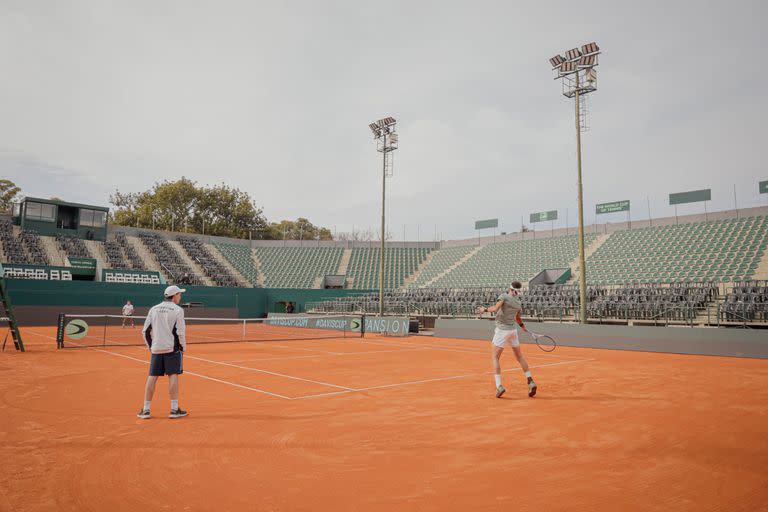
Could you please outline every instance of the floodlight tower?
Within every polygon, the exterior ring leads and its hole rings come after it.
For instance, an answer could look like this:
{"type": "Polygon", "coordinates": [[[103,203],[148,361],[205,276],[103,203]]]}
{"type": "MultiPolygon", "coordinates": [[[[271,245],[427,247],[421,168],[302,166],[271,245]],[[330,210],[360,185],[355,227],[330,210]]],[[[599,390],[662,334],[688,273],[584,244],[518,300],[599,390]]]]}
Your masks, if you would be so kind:
{"type": "Polygon", "coordinates": [[[383,317],[385,308],[384,305],[384,279],[385,257],[385,218],[386,178],[392,176],[393,172],[393,158],[392,151],[396,150],[398,146],[398,135],[395,130],[396,120],[392,117],[386,117],[368,125],[371,130],[377,143],[377,151],[381,153],[383,157],[382,178],[381,229],[379,273],[379,315],[383,317]]]}
{"type": "Polygon", "coordinates": [[[564,56],[557,55],[550,59],[550,63],[555,74],[555,80],[562,80],[562,94],[568,98],[575,98],[575,121],[577,150],[578,190],[578,237],[580,273],[579,277],[580,295],[580,323],[587,323],[587,316],[586,270],[585,257],[583,201],[582,179],[581,142],[581,132],[588,130],[586,119],[586,110],[581,111],[582,101],[586,99],[586,94],[597,91],[597,77],[595,68],[598,64],[598,58],[600,50],[597,44],[593,42],[564,52],[564,56]]]}

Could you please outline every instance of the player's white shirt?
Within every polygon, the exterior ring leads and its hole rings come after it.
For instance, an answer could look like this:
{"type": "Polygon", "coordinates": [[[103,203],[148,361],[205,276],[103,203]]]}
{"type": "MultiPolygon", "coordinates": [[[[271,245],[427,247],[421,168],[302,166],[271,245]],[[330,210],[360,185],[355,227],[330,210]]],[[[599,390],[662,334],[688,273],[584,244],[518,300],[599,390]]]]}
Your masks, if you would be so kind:
{"type": "Polygon", "coordinates": [[[123,315],[125,316],[129,316],[133,314],[134,312],[134,306],[131,304],[127,304],[123,306],[122,311],[123,315]]]}
{"type": "Polygon", "coordinates": [[[183,351],[186,347],[184,310],[171,301],[165,301],[150,308],[142,332],[146,344],[154,354],[167,353],[173,352],[177,343],[183,351]]]}

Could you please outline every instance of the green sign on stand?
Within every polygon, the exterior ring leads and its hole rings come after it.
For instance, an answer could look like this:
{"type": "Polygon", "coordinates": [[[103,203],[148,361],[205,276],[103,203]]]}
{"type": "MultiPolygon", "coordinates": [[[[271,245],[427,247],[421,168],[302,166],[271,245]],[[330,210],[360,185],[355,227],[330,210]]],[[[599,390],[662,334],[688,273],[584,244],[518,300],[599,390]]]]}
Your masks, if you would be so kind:
{"type": "Polygon", "coordinates": [[[768,193],[768,180],[764,181],[759,182],[759,192],[760,194],[764,194],[768,193]]]}
{"type": "Polygon", "coordinates": [[[695,202],[710,201],[711,199],[711,189],[704,189],[700,190],[669,194],[669,205],[675,205],[695,202]]]}
{"type": "Polygon", "coordinates": [[[475,222],[475,230],[494,228],[498,228],[498,218],[496,219],[479,220],[475,222]]]}
{"type": "Polygon", "coordinates": [[[558,220],[558,213],[555,209],[554,211],[541,212],[535,213],[530,214],[530,223],[533,223],[558,220]]]}
{"type": "Polygon", "coordinates": [[[619,201],[607,203],[599,204],[596,205],[596,214],[603,214],[619,212],[628,211],[630,210],[630,203],[629,199],[624,201],[619,201]]]}

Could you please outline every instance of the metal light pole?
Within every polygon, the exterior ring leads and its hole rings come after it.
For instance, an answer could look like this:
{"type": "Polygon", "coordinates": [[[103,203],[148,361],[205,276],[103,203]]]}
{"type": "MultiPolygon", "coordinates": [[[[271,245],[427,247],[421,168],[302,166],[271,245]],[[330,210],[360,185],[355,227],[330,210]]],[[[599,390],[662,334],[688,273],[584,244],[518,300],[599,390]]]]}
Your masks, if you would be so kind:
{"type": "Polygon", "coordinates": [[[578,238],[579,254],[579,265],[580,323],[587,323],[587,298],[583,203],[581,137],[581,132],[589,129],[586,123],[586,111],[582,111],[581,107],[582,97],[597,90],[597,78],[595,68],[598,64],[598,57],[601,51],[595,42],[583,45],[581,49],[574,48],[565,52],[564,56],[558,55],[550,59],[550,63],[556,74],[555,79],[562,81],[562,94],[569,98],[573,98],[575,102],[575,120],[577,151],[578,238]]]}
{"type": "Polygon", "coordinates": [[[377,142],[377,151],[382,153],[382,197],[381,220],[380,243],[379,282],[379,315],[383,316],[385,311],[384,300],[384,282],[386,225],[385,221],[386,179],[388,176],[392,176],[393,168],[393,155],[390,154],[398,147],[398,136],[395,130],[396,120],[391,117],[387,117],[370,124],[369,127],[372,131],[377,142]]]}

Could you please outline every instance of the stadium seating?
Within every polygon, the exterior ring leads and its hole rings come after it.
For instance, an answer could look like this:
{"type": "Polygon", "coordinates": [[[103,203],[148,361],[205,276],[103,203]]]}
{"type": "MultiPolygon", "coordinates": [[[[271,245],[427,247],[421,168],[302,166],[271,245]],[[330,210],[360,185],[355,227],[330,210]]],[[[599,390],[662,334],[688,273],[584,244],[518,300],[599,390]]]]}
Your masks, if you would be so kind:
{"type": "Polygon", "coordinates": [[[121,269],[130,269],[131,267],[123,253],[122,247],[114,240],[109,240],[109,239],[104,242],[104,251],[107,257],[107,261],[110,268],[121,269]]]}
{"type": "Polygon", "coordinates": [[[446,271],[471,252],[477,248],[474,244],[467,246],[460,246],[450,247],[434,251],[432,259],[427,264],[414,282],[410,284],[410,287],[424,287],[432,280],[442,273],[446,271]]]}
{"type": "Polygon", "coordinates": [[[121,248],[130,263],[130,267],[124,267],[134,269],[143,270],[147,268],[147,264],[143,260],[131,243],[128,240],[125,234],[121,232],[115,233],[115,241],[121,248]]]}
{"type": "Polygon", "coordinates": [[[720,305],[718,313],[720,321],[741,323],[750,322],[768,322],[768,281],[745,281],[735,283],[731,291],[726,294],[724,302],[720,305]]]}
{"type": "Polygon", "coordinates": [[[203,285],[203,279],[192,270],[184,261],[174,248],[160,234],[142,232],[137,235],[153,255],[154,255],[167,277],[169,282],[173,284],[180,284],[203,285]]]}
{"type": "Polygon", "coordinates": [[[69,257],[84,258],[95,258],[82,239],[70,236],[59,235],[55,236],[58,247],[69,257]]]}
{"type": "MultiPolygon", "coordinates": [[[[430,250],[426,248],[387,248],[385,256],[384,289],[401,288],[405,279],[414,273],[426,257],[430,250]]],[[[346,276],[354,279],[352,288],[357,289],[373,289],[379,287],[379,248],[353,248],[346,276]]]]}
{"type": "Polygon", "coordinates": [[[587,282],[593,284],[698,282],[711,281],[736,281],[752,278],[768,243],[768,217],[762,216],[704,222],[700,222],[614,232],[588,260],[587,282]]]}
{"type": "Polygon", "coordinates": [[[22,230],[18,237],[14,233],[12,224],[8,221],[2,221],[0,224],[0,240],[5,258],[5,263],[44,265],[49,265],[49,260],[42,246],[39,235],[35,231],[22,230]]]}
{"type": "MultiPolygon", "coordinates": [[[[508,286],[511,281],[518,280],[524,282],[528,281],[544,269],[567,267],[578,255],[578,241],[576,235],[570,235],[544,239],[500,242],[486,245],[466,261],[433,283],[434,287],[451,288],[492,287],[501,288],[508,286]]],[[[585,235],[585,241],[588,245],[594,240],[595,235],[585,235]]]]}
{"type": "Polygon", "coordinates": [[[6,263],[28,263],[26,253],[24,249],[22,241],[14,235],[12,224],[8,221],[0,221],[0,243],[2,246],[4,257],[3,261],[6,263]]]}
{"type": "Polygon", "coordinates": [[[337,273],[343,253],[342,247],[257,247],[254,252],[261,263],[261,269],[264,275],[266,287],[279,288],[311,288],[317,278],[337,273]]]}
{"type": "Polygon", "coordinates": [[[252,256],[251,249],[247,246],[236,244],[214,242],[213,244],[234,268],[254,286],[258,286],[258,271],[252,256]]]}
{"type": "MultiPolygon", "coordinates": [[[[610,319],[623,319],[651,320],[663,323],[675,322],[690,323],[718,296],[718,288],[716,283],[677,283],[673,286],[648,284],[624,287],[618,286],[593,286],[588,288],[589,314],[593,320],[610,319]]],[[[409,288],[405,290],[389,290],[384,293],[387,313],[411,315],[475,317],[478,306],[488,306],[495,303],[503,288],[492,287],[462,289],[448,288],[409,288]]],[[[574,319],[578,312],[579,302],[578,285],[540,285],[521,291],[520,297],[524,316],[545,319],[574,319]]],[[[356,296],[341,297],[313,304],[308,307],[311,311],[327,313],[376,313],[379,309],[378,293],[369,293],[356,296]]]]}
{"type": "Polygon", "coordinates": [[[194,237],[182,236],[178,236],[177,239],[192,260],[196,262],[202,268],[206,275],[212,279],[216,285],[234,287],[238,286],[237,280],[226,267],[213,256],[205,245],[198,239],[194,237]]]}

